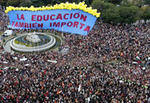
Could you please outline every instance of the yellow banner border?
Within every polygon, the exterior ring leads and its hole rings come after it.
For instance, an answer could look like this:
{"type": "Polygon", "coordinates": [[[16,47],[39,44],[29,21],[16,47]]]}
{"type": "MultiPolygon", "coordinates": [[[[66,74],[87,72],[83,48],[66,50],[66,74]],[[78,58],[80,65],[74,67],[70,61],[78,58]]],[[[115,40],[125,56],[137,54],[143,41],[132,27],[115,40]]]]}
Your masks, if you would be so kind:
{"type": "Polygon", "coordinates": [[[5,13],[7,13],[11,11],[19,11],[17,10],[22,11],[37,11],[50,10],[65,9],[71,10],[74,9],[78,9],[93,15],[94,16],[98,18],[98,16],[99,18],[101,13],[99,13],[98,14],[97,9],[92,9],[92,7],[86,7],[88,6],[84,3],[86,2],[80,2],[79,4],[71,3],[65,2],[67,3],[63,3],[57,4],[53,6],[48,6],[36,7],[32,6],[28,8],[29,7],[14,7],[12,6],[6,7],[5,13]]]}

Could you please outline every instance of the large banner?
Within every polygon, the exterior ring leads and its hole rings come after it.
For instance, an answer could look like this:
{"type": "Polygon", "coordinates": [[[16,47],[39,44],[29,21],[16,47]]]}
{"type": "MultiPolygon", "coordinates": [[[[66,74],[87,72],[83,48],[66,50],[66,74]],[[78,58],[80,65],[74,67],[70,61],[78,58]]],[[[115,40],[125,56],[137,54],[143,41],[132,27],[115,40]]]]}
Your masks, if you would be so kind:
{"type": "Polygon", "coordinates": [[[87,35],[90,30],[92,30],[93,27],[96,21],[97,17],[93,15],[91,14],[93,13],[89,13],[82,10],[76,9],[70,9],[72,10],[66,9],[56,9],[54,10],[18,10],[11,10],[8,12],[10,23],[9,22],[9,27],[13,29],[54,29],[59,31],[71,33],[76,34],[87,35]]]}

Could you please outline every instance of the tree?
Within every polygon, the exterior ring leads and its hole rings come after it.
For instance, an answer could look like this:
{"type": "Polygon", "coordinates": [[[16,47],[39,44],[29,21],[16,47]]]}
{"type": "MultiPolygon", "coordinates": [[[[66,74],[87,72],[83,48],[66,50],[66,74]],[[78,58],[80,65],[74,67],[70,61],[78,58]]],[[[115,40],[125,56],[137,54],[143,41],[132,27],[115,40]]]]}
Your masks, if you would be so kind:
{"type": "Polygon", "coordinates": [[[139,8],[135,6],[125,7],[126,6],[121,6],[119,10],[119,12],[121,19],[121,23],[126,23],[130,24],[136,22],[139,18],[139,11],[138,13],[139,9],[139,8]]]}
{"type": "Polygon", "coordinates": [[[150,5],[150,0],[144,0],[144,4],[150,5]]]}
{"type": "Polygon", "coordinates": [[[15,6],[16,7],[20,4],[21,0],[8,0],[7,2],[7,6],[15,6]]]}
{"type": "Polygon", "coordinates": [[[92,4],[92,6],[93,8],[99,10],[97,11],[102,11],[103,10],[104,2],[103,0],[94,0],[92,4]]]}
{"type": "Polygon", "coordinates": [[[48,4],[52,4],[52,0],[42,0],[43,3],[46,7],[48,4]]]}
{"type": "Polygon", "coordinates": [[[105,13],[110,11],[105,11],[108,9],[112,9],[116,6],[115,5],[111,3],[105,2],[102,0],[94,0],[92,4],[92,6],[93,8],[99,10],[97,11],[101,12],[101,18],[105,17],[104,18],[107,23],[108,21],[107,22],[108,18],[107,20],[106,15],[105,13]],[[104,17],[103,15],[104,13],[104,17]]]}
{"type": "Polygon", "coordinates": [[[119,4],[123,1],[121,0],[106,0],[104,1],[109,2],[115,4],[119,4]]]}
{"type": "Polygon", "coordinates": [[[120,23],[121,19],[120,15],[119,14],[119,8],[117,7],[112,7],[114,8],[110,8],[106,10],[105,11],[103,14],[102,19],[105,20],[103,21],[108,23],[115,24],[120,23]]]}
{"type": "Polygon", "coordinates": [[[7,5],[7,0],[0,0],[0,5],[5,6],[7,5]]]}
{"type": "Polygon", "coordinates": [[[42,0],[31,0],[33,6],[38,7],[45,5],[44,4],[42,0]]]}
{"type": "Polygon", "coordinates": [[[93,0],[85,0],[85,2],[89,7],[91,5],[93,0]]]}
{"type": "Polygon", "coordinates": [[[74,0],[74,2],[78,4],[80,2],[82,2],[82,0],[74,0]]]}
{"type": "Polygon", "coordinates": [[[147,8],[142,8],[142,12],[141,19],[144,19],[145,23],[147,21],[145,20],[150,20],[150,7],[145,7],[147,8]]]}
{"type": "Polygon", "coordinates": [[[106,9],[111,9],[115,7],[115,5],[111,3],[105,2],[107,3],[104,3],[103,7],[103,11],[108,10],[106,9]]]}
{"type": "Polygon", "coordinates": [[[105,2],[102,0],[94,0],[92,4],[92,6],[95,10],[96,9],[101,12],[106,10],[107,9],[115,7],[115,5],[111,3],[105,2]]]}
{"type": "Polygon", "coordinates": [[[21,0],[21,4],[20,2],[19,6],[26,7],[30,7],[32,4],[31,0],[24,0],[26,1],[22,0],[21,0]]]}
{"type": "Polygon", "coordinates": [[[89,4],[91,5],[93,1],[94,0],[89,0],[89,4]]]}
{"type": "Polygon", "coordinates": [[[143,0],[122,0],[121,4],[125,6],[136,6],[140,7],[143,6],[144,3],[143,0]]]}

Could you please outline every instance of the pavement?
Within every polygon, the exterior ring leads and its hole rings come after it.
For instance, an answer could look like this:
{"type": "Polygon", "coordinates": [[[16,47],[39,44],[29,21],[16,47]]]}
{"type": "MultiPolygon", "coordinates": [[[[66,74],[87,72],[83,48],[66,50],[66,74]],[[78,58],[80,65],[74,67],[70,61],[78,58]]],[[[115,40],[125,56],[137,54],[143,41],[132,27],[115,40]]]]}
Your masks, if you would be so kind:
{"type": "Polygon", "coordinates": [[[5,52],[12,53],[13,53],[15,52],[11,50],[10,44],[11,40],[10,40],[5,44],[4,48],[5,52]]]}

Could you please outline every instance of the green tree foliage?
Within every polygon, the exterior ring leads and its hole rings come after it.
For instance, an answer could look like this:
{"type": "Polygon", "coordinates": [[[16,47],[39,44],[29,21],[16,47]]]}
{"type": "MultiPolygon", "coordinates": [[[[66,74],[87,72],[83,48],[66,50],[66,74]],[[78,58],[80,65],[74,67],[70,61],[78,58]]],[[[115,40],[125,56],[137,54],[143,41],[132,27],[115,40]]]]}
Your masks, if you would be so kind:
{"type": "Polygon", "coordinates": [[[128,23],[128,24],[136,22],[136,20],[138,20],[140,16],[139,9],[137,6],[117,6],[111,3],[103,1],[104,0],[94,0],[92,4],[92,7],[96,9],[98,9],[98,11],[100,11],[102,15],[101,16],[102,20],[105,22],[115,24],[120,23],[124,24],[123,23],[125,24],[128,23]]]}
{"type": "Polygon", "coordinates": [[[150,20],[150,7],[144,7],[146,8],[142,8],[141,12],[142,11],[141,19],[145,20],[143,21],[150,20]]]}
{"type": "Polygon", "coordinates": [[[121,18],[120,23],[128,23],[128,24],[136,22],[139,18],[139,11],[138,13],[139,9],[139,8],[135,6],[125,7],[126,6],[121,6],[119,9],[119,14],[121,18]]]}
{"type": "Polygon", "coordinates": [[[32,4],[30,4],[34,6],[37,7],[44,5],[45,4],[41,1],[43,0],[31,0],[32,4]]]}
{"type": "Polygon", "coordinates": [[[21,4],[20,2],[19,6],[26,7],[30,7],[32,4],[31,0],[21,0],[21,4]]]}
{"type": "Polygon", "coordinates": [[[104,1],[109,2],[115,4],[119,4],[123,1],[121,0],[106,0],[104,1]]]}
{"type": "Polygon", "coordinates": [[[105,2],[102,0],[94,0],[92,4],[92,6],[95,10],[96,9],[101,12],[107,10],[105,9],[113,8],[115,5],[111,3],[105,2]]]}
{"type": "Polygon", "coordinates": [[[146,4],[150,5],[150,0],[144,0],[144,4],[146,4]]]}
{"type": "Polygon", "coordinates": [[[103,18],[104,22],[111,23],[111,24],[115,24],[120,23],[120,18],[121,20],[119,13],[119,8],[117,7],[112,7],[114,8],[110,8],[106,10],[105,9],[105,13],[103,13],[102,20],[103,18]]]}
{"type": "Polygon", "coordinates": [[[93,0],[85,0],[85,2],[89,7],[91,5],[92,1],[93,0]]]}
{"type": "Polygon", "coordinates": [[[136,6],[140,7],[144,5],[144,4],[143,0],[122,0],[121,4],[125,6],[136,6]]]}
{"type": "Polygon", "coordinates": [[[92,4],[92,6],[93,8],[99,10],[97,11],[102,11],[103,10],[104,2],[103,0],[94,0],[92,4]]]}
{"type": "Polygon", "coordinates": [[[7,2],[7,6],[15,6],[16,7],[20,4],[21,0],[8,0],[7,2]]]}
{"type": "Polygon", "coordinates": [[[111,3],[105,2],[107,3],[104,3],[103,7],[103,11],[104,11],[110,8],[111,9],[115,7],[115,5],[111,3]]]}
{"type": "Polygon", "coordinates": [[[54,0],[41,0],[39,1],[43,2],[43,3],[46,7],[48,4],[52,5],[52,1],[54,0]]]}
{"type": "Polygon", "coordinates": [[[0,5],[5,6],[7,5],[7,1],[9,0],[0,0],[0,5]]]}
{"type": "MultiPolygon", "coordinates": [[[[106,17],[106,15],[109,15],[105,13],[109,13],[107,12],[111,11],[107,9],[112,9],[116,6],[114,4],[107,2],[102,1],[104,0],[94,0],[92,4],[92,8],[97,9],[100,13],[101,11],[101,18],[102,18],[106,19],[105,20],[106,23],[108,21],[106,17]],[[103,17],[103,16],[104,16],[105,17],[103,17]]],[[[111,15],[111,14],[110,13],[110,15],[111,15]]]]}

